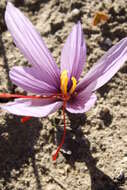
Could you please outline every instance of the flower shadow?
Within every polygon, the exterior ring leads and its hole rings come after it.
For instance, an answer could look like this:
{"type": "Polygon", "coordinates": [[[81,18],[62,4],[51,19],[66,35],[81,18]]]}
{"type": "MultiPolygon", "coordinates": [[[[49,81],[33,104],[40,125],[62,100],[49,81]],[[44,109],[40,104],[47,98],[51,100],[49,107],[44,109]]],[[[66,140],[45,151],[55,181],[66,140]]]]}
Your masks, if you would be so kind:
{"type": "Polygon", "coordinates": [[[20,173],[20,168],[25,164],[29,164],[29,160],[33,161],[32,162],[34,174],[35,176],[37,189],[41,189],[40,181],[37,169],[36,170],[35,155],[36,151],[34,148],[34,146],[39,136],[39,133],[42,127],[42,123],[39,122],[39,120],[33,118],[29,121],[25,123],[24,124],[20,122],[20,118],[19,117],[7,115],[6,118],[6,124],[4,125],[0,125],[0,178],[2,178],[7,182],[11,179],[14,172],[16,176],[14,177],[18,177],[20,173]]]}
{"type": "Polygon", "coordinates": [[[0,56],[2,56],[3,60],[3,65],[4,63],[3,67],[5,70],[7,79],[8,91],[12,92],[13,94],[14,90],[14,86],[11,82],[9,75],[9,67],[7,58],[6,53],[5,47],[3,41],[1,34],[0,36],[0,56]]]}
{"type": "Polygon", "coordinates": [[[83,115],[85,114],[74,115],[76,114],[69,114],[70,124],[71,122],[70,127],[73,130],[67,130],[67,135],[65,143],[65,146],[63,146],[63,150],[65,147],[65,149],[63,152],[66,159],[69,164],[74,168],[75,162],[84,162],[88,169],[90,175],[91,183],[91,190],[122,190],[118,185],[118,184],[114,182],[111,178],[99,169],[96,167],[97,161],[95,157],[94,159],[90,150],[90,142],[85,138],[81,128],[82,124],[83,126],[86,120],[86,116],[83,115]],[[75,134],[75,138],[72,138],[73,134],[75,134]],[[72,152],[70,153],[72,154],[68,154],[68,151],[72,152]],[[81,123],[80,121],[81,119],[81,123]]]}

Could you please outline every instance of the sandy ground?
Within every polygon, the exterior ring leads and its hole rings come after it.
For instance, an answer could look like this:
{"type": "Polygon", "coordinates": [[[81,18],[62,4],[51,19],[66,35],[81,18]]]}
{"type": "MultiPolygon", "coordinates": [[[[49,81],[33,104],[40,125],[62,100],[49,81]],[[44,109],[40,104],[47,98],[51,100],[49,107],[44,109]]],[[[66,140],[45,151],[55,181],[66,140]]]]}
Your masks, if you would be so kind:
{"type": "MultiPolygon", "coordinates": [[[[0,111],[0,190],[121,190],[119,189],[127,190],[127,63],[125,63],[118,73],[105,85],[97,92],[98,101],[95,106],[87,114],[77,115],[67,114],[67,134],[65,143],[58,159],[54,163],[52,160],[52,154],[55,150],[63,132],[63,123],[61,111],[42,119],[32,119],[24,124],[20,124],[20,117],[16,116],[0,111]]],[[[16,0],[12,2],[23,11],[29,18],[41,34],[48,47],[51,51],[57,63],[59,64],[61,49],[74,24],[79,20],[81,20],[87,45],[87,64],[84,73],[115,43],[127,35],[127,0],[105,0],[101,1],[97,0],[22,0],[16,0]],[[95,12],[99,10],[108,13],[110,18],[107,23],[102,23],[97,26],[92,26],[92,20],[95,12]]],[[[16,92],[20,90],[9,81],[8,72],[14,65],[26,65],[27,61],[23,57],[13,43],[11,36],[7,30],[3,19],[5,8],[5,0],[1,0],[0,3],[0,84],[0,92],[16,92]]],[[[3,103],[6,101],[1,99],[0,102],[3,103]]]]}

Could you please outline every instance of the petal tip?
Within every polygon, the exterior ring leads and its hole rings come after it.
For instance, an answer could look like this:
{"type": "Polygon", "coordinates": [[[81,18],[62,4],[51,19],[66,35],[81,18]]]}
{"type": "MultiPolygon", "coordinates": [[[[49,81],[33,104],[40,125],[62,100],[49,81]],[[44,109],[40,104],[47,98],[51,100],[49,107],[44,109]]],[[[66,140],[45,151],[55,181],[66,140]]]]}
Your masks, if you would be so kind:
{"type": "Polygon", "coordinates": [[[77,23],[77,25],[81,27],[81,22],[80,19],[77,23]]]}
{"type": "Polygon", "coordinates": [[[14,8],[14,5],[9,1],[7,1],[6,10],[7,11],[9,10],[7,9],[14,8]]]}
{"type": "Polygon", "coordinates": [[[13,4],[9,1],[7,1],[7,3],[5,13],[5,20],[7,23],[7,19],[9,12],[10,14],[10,10],[14,8],[13,4]]]}
{"type": "Polygon", "coordinates": [[[9,1],[7,0],[7,6],[11,6],[9,5],[13,6],[13,4],[9,1]]]}

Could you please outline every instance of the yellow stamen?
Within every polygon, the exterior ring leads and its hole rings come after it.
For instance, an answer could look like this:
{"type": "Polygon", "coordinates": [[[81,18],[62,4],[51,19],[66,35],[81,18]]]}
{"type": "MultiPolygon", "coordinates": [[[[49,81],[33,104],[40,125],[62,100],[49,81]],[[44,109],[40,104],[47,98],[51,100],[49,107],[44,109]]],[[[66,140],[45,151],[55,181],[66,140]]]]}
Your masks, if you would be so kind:
{"type": "Polygon", "coordinates": [[[66,95],[67,93],[68,79],[67,70],[66,70],[62,71],[60,78],[61,84],[61,86],[60,87],[63,94],[66,95]]]}
{"type": "Polygon", "coordinates": [[[72,82],[72,86],[69,92],[71,95],[75,90],[77,85],[77,81],[75,77],[73,77],[71,78],[72,82]]]}

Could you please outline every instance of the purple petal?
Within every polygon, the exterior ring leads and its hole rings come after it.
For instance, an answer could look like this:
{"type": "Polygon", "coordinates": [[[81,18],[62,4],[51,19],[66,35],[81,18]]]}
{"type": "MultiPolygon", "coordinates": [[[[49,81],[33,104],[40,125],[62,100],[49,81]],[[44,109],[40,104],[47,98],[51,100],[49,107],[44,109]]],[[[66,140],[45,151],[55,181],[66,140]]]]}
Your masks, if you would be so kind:
{"type": "Polygon", "coordinates": [[[35,93],[36,94],[47,95],[55,93],[57,93],[57,89],[53,86],[50,85],[43,81],[40,81],[37,77],[36,69],[32,67],[13,67],[10,72],[9,74],[11,79],[14,84],[20,87],[29,92],[35,93]]]}
{"type": "Polygon", "coordinates": [[[30,100],[26,99],[28,100],[22,99],[17,99],[13,102],[5,104],[7,105],[0,106],[3,109],[13,114],[23,116],[40,117],[44,117],[56,111],[62,106],[62,102],[58,101],[60,102],[53,102],[50,100],[34,100],[28,99],[30,100]]]}
{"type": "Polygon", "coordinates": [[[83,113],[89,111],[91,107],[93,107],[96,101],[96,99],[97,99],[95,94],[92,94],[87,101],[83,100],[85,99],[81,100],[78,98],[74,100],[76,101],[69,103],[67,103],[67,108],[65,109],[69,112],[74,113],[76,114],[77,113],[83,113]]]}
{"type": "Polygon", "coordinates": [[[63,48],[61,58],[61,73],[63,70],[67,70],[68,72],[68,77],[71,78],[73,76],[78,80],[83,69],[84,63],[85,65],[86,55],[86,46],[84,41],[83,34],[80,22],[77,23],[79,24],[77,24],[73,27],[72,31],[68,37],[66,42],[63,48]]]}
{"type": "Polygon", "coordinates": [[[127,38],[124,38],[110,49],[97,63],[95,66],[93,66],[91,70],[90,70],[79,84],[77,87],[77,91],[80,90],[82,90],[94,82],[96,82],[96,84],[93,89],[93,91],[97,90],[99,88],[111,79],[120,68],[127,59],[127,38]]]}
{"type": "Polygon", "coordinates": [[[40,79],[49,84],[58,87],[59,85],[59,70],[57,66],[54,61],[54,60],[49,51],[46,47],[40,35],[35,29],[31,22],[16,8],[9,2],[8,1],[5,14],[5,18],[8,29],[10,32],[13,38],[16,45],[24,55],[31,64],[36,68],[37,72],[37,74],[40,78],[40,79]]]}
{"type": "Polygon", "coordinates": [[[94,84],[90,85],[84,90],[80,92],[76,95],[73,97],[72,98],[67,104],[67,111],[71,112],[72,113],[82,113],[86,112],[95,104],[96,100],[97,99],[95,94],[92,93],[92,91],[94,87],[96,84],[97,83],[92,83],[94,84]]]}

